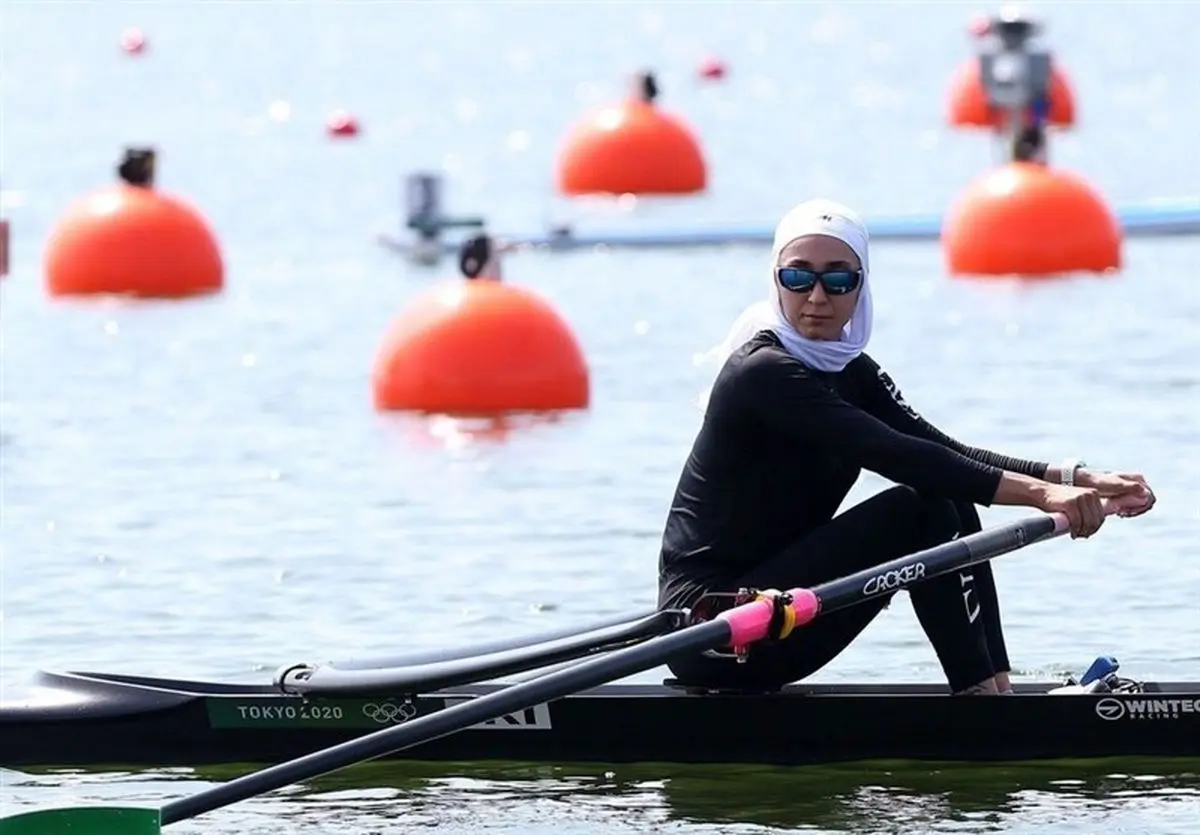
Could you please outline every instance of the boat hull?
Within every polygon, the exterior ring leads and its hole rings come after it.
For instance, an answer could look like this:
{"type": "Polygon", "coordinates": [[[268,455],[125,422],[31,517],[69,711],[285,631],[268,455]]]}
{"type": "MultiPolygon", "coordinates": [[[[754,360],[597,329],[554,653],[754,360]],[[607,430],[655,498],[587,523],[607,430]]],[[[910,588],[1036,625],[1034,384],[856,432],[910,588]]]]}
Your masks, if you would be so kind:
{"type": "MultiPolygon", "coordinates": [[[[881,759],[957,761],[1004,761],[1131,756],[1200,757],[1200,683],[1150,683],[1144,693],[1112,695],[1046,695],[1052,685],[1022,685],[1014,697],[953,698],[934,685],[795,685],[775,694],[692,693],[670,686],[618,684],[605,686],[515,714],[402,752],[398,758],[432,761],[749,763],[795,765],[881,759]]],[[[476,685],[415,697],[345,697],[308,699],[281,693],[269,685],[235,685],[95,674],[41,673],[36,696],[25,703],[0,706],[0,767],[171,766],[281,762],[397,724],[494,690],[497,685],[476,685]]]]}

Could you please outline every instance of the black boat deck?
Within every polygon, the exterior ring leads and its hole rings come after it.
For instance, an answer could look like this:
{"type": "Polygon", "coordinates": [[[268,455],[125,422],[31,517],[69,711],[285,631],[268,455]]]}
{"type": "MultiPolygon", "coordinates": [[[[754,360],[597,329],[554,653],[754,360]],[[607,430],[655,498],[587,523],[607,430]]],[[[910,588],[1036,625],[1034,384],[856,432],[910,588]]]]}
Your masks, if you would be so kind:
{"type": "MultiPolygon", "coordinates": [[[[520,760],[538,762],[641,762],[807,764],[872,759],[911,759],[981,761],[1128,756],[1200,756],[1200,683],[1146,683],[1142,694],[1046,695],[1057,683],[1019,684],[1013,697],[953,698],[943,686],[928,684],[799,684],[771,694],[728,693],[693,694],[673,686],[621,683],[606,685],[495,720],[403,752],[400,757],[424,760],[520,760]]],[[[26,702],[0,705],[0,767],[120,765],[157,766],[279,762],[411,719],[497,689],[497,684],[464,686],[410,698],[402,696],[304,698],[282,693],[272,685],[187,681],[127,675],[43,672],[34,683],[38,689],[26,702]]]]}

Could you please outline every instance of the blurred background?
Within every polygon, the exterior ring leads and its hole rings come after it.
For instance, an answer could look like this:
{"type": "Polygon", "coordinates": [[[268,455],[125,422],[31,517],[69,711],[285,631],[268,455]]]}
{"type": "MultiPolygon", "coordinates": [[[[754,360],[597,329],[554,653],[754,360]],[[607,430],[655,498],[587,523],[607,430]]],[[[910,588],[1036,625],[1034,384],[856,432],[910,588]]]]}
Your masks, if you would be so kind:
{"type": "MultiPolygon", "coordinates": [[[[403,183],[412,171],[439,172],[450,212],[482,215],[493,232],[534,235],[557,223],[649,230],[771,226],[792,204],[819,195],[849,203],[871,220],[944,213],[969,184],[1001,163],[1004,149],[987,133],[947,125],[949,80],[975,52],[968,24],[991,6],[957,3],[6,2],[0,6],[0,212],[9,225],[9,274],[0,281],[0,693],[16,694],[39,667],[258,680],[285,662],[448,645],[578,623],[653,604],[661,526],[715,369],[703,359],[742,309],[765,294],[769,245],[515,253],[504,257],[504,282],[547,301],[577,341],[590,379],[589,407],[550,421],[498,425],[376,409],[372,374],[391,328],[421,296],[459,275],[455,257],[419,265],[378,244],[380,232],[404,236],[403,183]],[[156,149],[155,187],[194,206],[218,242],[224,270],[221,292],[173,301],[96,298],[47,292],[53,233],[76,199],[109,186],[127,146],[156,149]],[[702,148],[709,178],[702,194],[632,200],[573,199],[556,188],[556,167],[570,129],[592,108],[623,99],[635,71],[655,72],[661,108],[684,120],[702,148]]],[[[1199,544],[1200,249],[1192,237],[1126,238],[1119,270],[1038,280],[953,276],[938,241],[878,242],[871,256],[877,324],[871,351],[925,417],[963,441],[1042,461],[1077,455],[1100,467],[1145,472],[1160,500],[1146,518],[1112,521],[1089,542],[1052,541],[996,564],[1011,651],[1023,677],[1057,677],[1111,652],[1135,678],[1200,679],[1199,544]]],[[[557,772],[408,777],[385,791],[344,789],[250,802],[177,831],[392,832],[415,821],[453,831],[1077,831],[1081,814],[1108,831],[1191,832],[1200,811],[1196,780],[1123,770],[1094,774],[861,775],[568,775],[557,772]]],[[[1049,137],[1052,166],[1075,173],[1113,208],[1200,197],[1193,85],[1200,61],[1186,36],[1197,20],[1195,3],[1059,3],[1031,6],[1074,90],[1078,123],[1049,137]]],[[[941,681],[936,661],[903,597],[816,680],[941,681]]],[[[149,801],[188,790],[168,775],[7,776],[5,806],[99,797],[149,801]]],[[[851,502],[883,486],[865,476],[851,502]]],[[[985,525],[1022,515],[993,508],[985,525]]]]}

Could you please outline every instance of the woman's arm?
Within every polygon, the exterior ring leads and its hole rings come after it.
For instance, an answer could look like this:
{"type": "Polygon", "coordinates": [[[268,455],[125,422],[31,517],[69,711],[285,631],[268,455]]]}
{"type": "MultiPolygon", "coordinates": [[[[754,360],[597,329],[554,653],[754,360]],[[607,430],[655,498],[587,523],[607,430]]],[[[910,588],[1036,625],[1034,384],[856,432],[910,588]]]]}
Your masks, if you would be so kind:
{"type": "Polygon", "coordinates": [[[1012,472],[1003,472],[994,499],[995,504],[1033,507],[1048,513],[1060,513],[1066,515],[1072,538],[1090,536],[1100,529],[1106,515],[1099,491],[1092,488],[1053,484],[1041,479],[1012,472]]]}
{"type": "Polygon", "coordinates": [[[1061,469],[1044,463],[1019,459],[964,445],[941,432],[920,416],[904,401],[894,381],[874,362],[865,357],[873,367],[876,390],[871,398],[872,406],[888,424],[898,429],[943,445],[973,460],[996,467],[1003,471],[992,499],[993,504],[1032,507],[1048,512],[1060,512],[1068,517],[1072,537],[1087,537],[1096,532],[1103,523],[1104,515],[1099,492],[1090,486],[1068,486],[1061,484],[1061,469]]]}
{"type": "Polygon", "coordinates": [[[730,407],[750,414],[767,427],[812,449],[814,456],[829,451],[844,461],[929,494],[989,506],[993,501],[1003,470],[970,458],[942,444],[896,430],[877,417],[841,399],[834,391],[818,381],[803,364],[772,351],[751,356],[738,372],[735,384],[714,389],[714,396],[726,402],[716,408],[730,407]]]}
{"type": "Polygon", "coordinates": [[[830,451],[841,459],[928,494],[989,506],[995,504],[1026,506],[1066,514],[1073,537],[1088,537],[1100,528],[1105,516],[1099,494],[1095,489],[1050,483],[1040,478],[991,466],[963,455],[943,444],[897,431],[883,421],[845,401],[815,379],[803,364],[776,355],[757,361],[753,358],[742,367],[735,386],[722,387],[717,395],[723,401],[717,408],[733,407],[750,413],[766,426],[800,444],[811,446],[815,453],[830,451]]]}
{"type": "Polygon", "coordinates": [[[1048,490],[1051,486],[1047,481],[1016,472],[1006,471],[999,481],[993,501],[994,504],[1002,505],[1023,506],[1040,508],[1046,503],[1048,490]]]}
{"type": "Polygon", "coordinates": [[[1022,474],[1036,479],[1058,483],[1060,479],[1060,469],[1051,467],[1046,463],[1021,459],[966,445],[951,437],[934,426],[916,412],[903,398],[897,386],[890,376],[872,360],[869,364],[874,372],[874,378],[865,383],[871,387],[869,398],[872,413],[898,431],[941,444],[973,460],[1010,472],[1022,474]]]}

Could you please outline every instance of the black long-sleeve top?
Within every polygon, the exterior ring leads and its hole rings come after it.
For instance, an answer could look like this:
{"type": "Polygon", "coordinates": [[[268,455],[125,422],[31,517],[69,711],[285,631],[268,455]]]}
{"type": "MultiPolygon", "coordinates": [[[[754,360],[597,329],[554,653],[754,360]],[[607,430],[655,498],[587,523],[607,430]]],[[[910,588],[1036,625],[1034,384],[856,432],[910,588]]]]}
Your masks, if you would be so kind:
{"type": "Polygon", "coordinates": [[[680,477],[665,526],[659,568],[660,606],[688,606],[699,592],[728,582],[778,553],[833,517],[864,468],[929,495],[990,506],[1004,470],[1044,478],[1049,464],[1016,459],[964,445],[938,430],[908,406],[891,378],[865,353],[836,373],[817,372],[788,354],[774,333],[762,331],[730,356],[714,383],[702,425],[680,477]]]}

